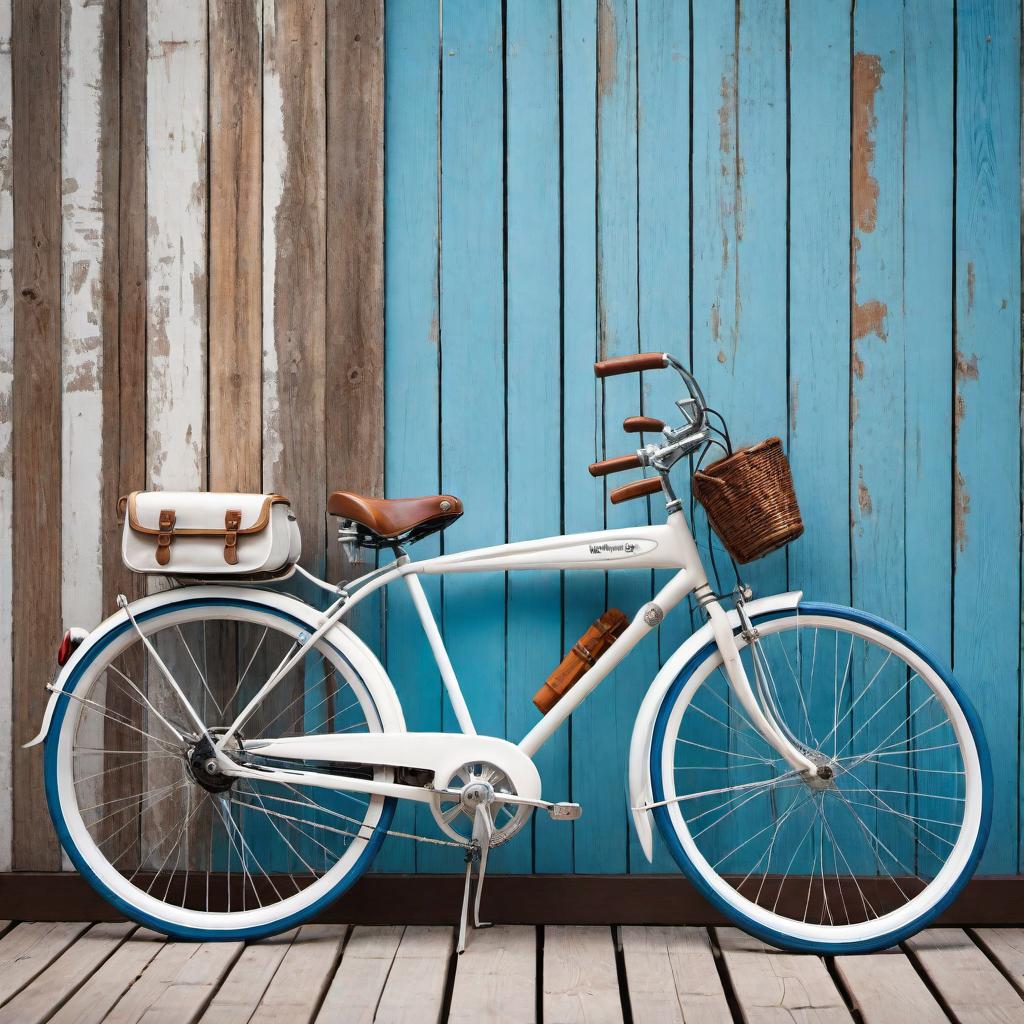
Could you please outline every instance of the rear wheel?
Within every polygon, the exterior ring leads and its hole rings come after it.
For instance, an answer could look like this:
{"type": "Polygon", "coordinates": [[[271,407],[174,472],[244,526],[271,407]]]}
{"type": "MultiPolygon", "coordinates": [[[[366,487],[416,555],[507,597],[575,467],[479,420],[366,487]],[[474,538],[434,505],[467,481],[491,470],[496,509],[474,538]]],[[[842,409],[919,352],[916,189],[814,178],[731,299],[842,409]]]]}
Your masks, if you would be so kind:
{"type": "Polygon", "coordinates": [[[826,605],[802,604],[796,612],[771,613],[753,620],[760,637],[753,649],[737,637],[748,678],[760,681],[761,698],[790,737],[819,767],[818,777],[808,780],[790,768],[752,726],[730,691],[717,648],[712,642],[686,665],[667,695],[657,718],[651,752],[652,785],[658,826],[678,864],[709,898],[747,930],[780,946],[825,952],[852,952],[884,948],[925,926],[951,901],[974,869],[985,843],[991,814],[989,757],[977,719],[953,678],[901,630],[863,612],[826,605]]]}
{"type": "MultiPolygon", "coordinates": [[[[302,921],[343,892],[370,864],[395,814],[395,800],[298,784],[230,778],[209,769],[210,750],[131,624],[122,622],[89,647],[65,687],[47,738],[46,787],[50,811],[63,844],[78,868],[102,894],[134,919],[175,936],[204,939],[251,938],[280,931],[302,921]]],[[[216,740],[274,670],[309,637],[316,625],[295,601],[282,608],[243,598],[190,598],[185,596],[136,615],[139,625],[216,740]]],[[[371,657],[347,631],[334,631],[322,640],[291,669],[241,729],[241,745],[284,736],[402,729],[401,722],[385,722],[369,685],[354,665],[371,657]]],[[[338,765],[336,771],[390,778],[389,770],[338,765]]],[[[261,764],[258,755],[248,754],[247,762],[261,764]]]]}

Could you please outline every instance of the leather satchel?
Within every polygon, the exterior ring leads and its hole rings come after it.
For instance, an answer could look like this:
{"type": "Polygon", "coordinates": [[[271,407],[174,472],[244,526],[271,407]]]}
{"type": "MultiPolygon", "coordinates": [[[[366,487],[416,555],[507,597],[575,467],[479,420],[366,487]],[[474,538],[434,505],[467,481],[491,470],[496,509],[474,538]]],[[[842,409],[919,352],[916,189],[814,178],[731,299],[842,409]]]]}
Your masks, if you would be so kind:
{"type": "Polygon", "coordinates": [[[533,703],[543,714],[547,714],[565,694],[596,662],[611,646],[627,626],[629,620],[621,610],[614,608],[607,610],[580,638],[534,696],[533,703]]]}
{"type": "Polygon", "coordinates": [[[278,494],[254,494],[154,491],[133,493],[120,499],[117,509],[124,520],[121,555],[128,569],[143,574],[206,577],[240,576],[275,579],[290,574],[302,551],[299,529],[287,498],[278,494]]]}

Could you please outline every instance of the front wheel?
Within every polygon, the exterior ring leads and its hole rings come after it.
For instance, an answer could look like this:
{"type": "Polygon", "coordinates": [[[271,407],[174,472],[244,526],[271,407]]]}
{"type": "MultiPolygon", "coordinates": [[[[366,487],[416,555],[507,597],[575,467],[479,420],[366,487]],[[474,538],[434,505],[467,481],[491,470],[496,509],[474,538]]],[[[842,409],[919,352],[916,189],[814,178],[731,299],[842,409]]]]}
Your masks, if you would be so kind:
{"type": "Polygon", "coordinates": [[[708,899],[749,932],[780,947],[829,953],[863,952],[884,948],[923,928],[949,904],[969,878],[983,850],[991,819],[991,776],[988,753],[978,719],[954,679],[905,633],[871,614],[831,605],[803,603],[797,609],[767,613],[752,620],[759,637],[752,646],[737,636],[747,676],[780,726],[820,769],[811,781],[791,769],[751,724],[730,690],[716,644],[710,643],[685,665],[661,704],[651,747],[651,776],[657,825],[678,864],[708,899]]]}

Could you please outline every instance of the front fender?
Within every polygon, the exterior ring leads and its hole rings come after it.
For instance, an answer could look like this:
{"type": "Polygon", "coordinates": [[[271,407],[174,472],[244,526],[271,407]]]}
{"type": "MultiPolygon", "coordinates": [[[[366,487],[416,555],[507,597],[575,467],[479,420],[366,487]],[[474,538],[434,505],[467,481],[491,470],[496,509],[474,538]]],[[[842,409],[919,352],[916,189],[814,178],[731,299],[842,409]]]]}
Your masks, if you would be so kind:
{"type": "MultiPolygon", "coordinates": [[[[653,859],[653,830],[650,811],[642,809],[653,800],[650,776],[650,748],[654,726],[664,697],[687,663],[709,643],[714,640],[711,624],[707,623],[683,643],[669,658],[651,684],[637,714],[631,740],[628,767],[628,786],[630,811],[640,844],[649,862],[653,859]]],[[[750,618],[770,612],[796,609],[803,596],[801,590],[768,596],[749,602],[745,607],[750,618]]],[[[729,621],[734,630],[740,627],[739,615],[735,610],[728,612],[729,621]]]]}
{"type": "MultiPolygon", "coordinates": [[[[285,612],[314,630],[324,622],[324,616],[320,611],[286,594],[254,588],[223,585],[202,585],[163,590],[134,602],[130,606],[133,615],[138,619],[151,610],[184,601],[211,598],[226,600],[234,599],[253,604],[261,604],[285,612]]],[[[339,622],[326,633],[325,639],[345,654],[369,690],[378,708],[383,728],[389,731],[404,731],[406,727],[400,702],[382,665],[369,648],[347,627],[339,622]]],[[[23,746],[30,747],[42,743],[46,738],[55,710],[64,688],[94,647],[112,630],[123,627],[128,620],[125,610],[119,609],[88,634],[48,688],[52,692],[44,713],[39,733],[23,746]]]]}

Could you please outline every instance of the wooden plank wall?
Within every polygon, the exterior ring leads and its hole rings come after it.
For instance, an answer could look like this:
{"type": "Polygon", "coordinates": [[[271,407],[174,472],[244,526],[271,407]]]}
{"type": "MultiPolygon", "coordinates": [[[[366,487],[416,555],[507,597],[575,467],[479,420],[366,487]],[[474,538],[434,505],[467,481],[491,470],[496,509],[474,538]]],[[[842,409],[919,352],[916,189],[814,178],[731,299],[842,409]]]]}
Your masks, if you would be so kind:
{"type": "MultiPolygon", "coordinates": [[[[416,554],[658,518],[658,502],[611,507],[585,464],[627,450],[624,415],[666,412],[673,395],[664,377],[596,384],[589,370],[595,356],[664,348],[688,359],[741,442],[776,433],[787,439],[808,529],[798,543],[749,570],[759,593],[798,586],[817,599],[860,604],[905,624],[952,665],[982,713],[996,766],[996,820],[982,870],[997,875],[1021,870],[1020,110],[1020,0],[516,0],[65,0],[0,0],[0,777],[0,868],[57,869],[61,857],[41,808],[41,758],[20,748],[36,730],[61,629],[97,623],[119,593],[144,589],[120,567],[113,500],[136,486],[280,489],[291,495],[303,529],[305,566],[344,577],[361,569],[338,553],[324,516],[327,490],[342,487],[395,496],[450,489],[465,499],[467,516],[416,554]]],[[[650,574],[569,574],[435,580],[425,585],[481,728],[517,737],[535,720],[530,695],[563,651],[609,603],[635,609],[660,582],[650,574]]],[[[622,777],[632,715],[650,678],[691,626],[678,614],[601,689],[539,758],[547,791],[586,806],[575,827],[542,821],[496,857],[500,871],[650,871],[626,827],[622,777]]],[[[357,626],[392,671],[413,729],[453,725],[406,594],[363,608],[357,626]]],[[[448,850],[389,841],[377,866],[389,870],[459,870],[448,850]]],[[[421,810],[401,809],[395,827],[431,829],[421,810]]],[[[660,849],[653,869],[673,869],[660,849]]]]}

